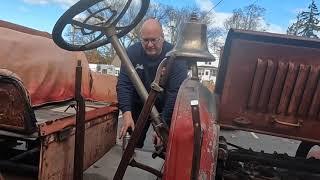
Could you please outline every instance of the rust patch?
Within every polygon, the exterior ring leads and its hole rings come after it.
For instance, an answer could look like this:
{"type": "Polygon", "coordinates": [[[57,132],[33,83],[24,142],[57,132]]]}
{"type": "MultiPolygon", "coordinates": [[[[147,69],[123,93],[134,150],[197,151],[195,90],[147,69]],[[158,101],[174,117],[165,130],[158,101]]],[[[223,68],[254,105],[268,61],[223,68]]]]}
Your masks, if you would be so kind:
{"type": "Polygon", "coordinates": [[[28,127],[25,127],[26,122],[25,121],[25,113],[26,109],[25,104],[25,99],[21,96],[21,92],[12,84],[0,82],[0,128],[4,128],[5,129],[21,131],[22,130],[28,129],[28,127]]]}
{"type": "MultiPolygon", "coordinates": [[[[73,169],[74,147],[74,127],[69,135],[69,136],[62,140],[63,141],[59,140],[59,133],[55,133],[45,136],[41,144],[40,166],[40,170],[39,179],[58,180],[62,179],[65,180],[73,180],[73,169]]],[[[111,111],[113,112],[106,112],[102,115],[98,115],[94,117],[89,121],[86,122],[85,141],[84,165],[84,169],[86,169],[99,159],[114,146],[116,142],[117,128],[117,112],[111,111]]],[[[54,123],[47,126],[56,126],[54,123]]]]}

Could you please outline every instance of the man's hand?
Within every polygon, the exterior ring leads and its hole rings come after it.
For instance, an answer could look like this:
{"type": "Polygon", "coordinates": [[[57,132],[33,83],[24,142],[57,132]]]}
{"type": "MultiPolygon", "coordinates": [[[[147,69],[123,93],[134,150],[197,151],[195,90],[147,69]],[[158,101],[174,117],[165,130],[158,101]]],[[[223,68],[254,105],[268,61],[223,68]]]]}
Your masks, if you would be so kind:
{"type": "Polygon", "coordinates": [[[161,138],[155,133],[157,132],[153,132],[153,142],[155,146],[161,146],[162,144],[161,138]]]}
{"type": "Polygon", "coordinates": [[[124,137],[128,129],[131,128],[133,132],[134,128],[134,123],[131,112],[129,111],[127,111],[123,113],[122,127],[121,128],[120,133],[120,137],[119,137],[120,139],[124,137]]]}

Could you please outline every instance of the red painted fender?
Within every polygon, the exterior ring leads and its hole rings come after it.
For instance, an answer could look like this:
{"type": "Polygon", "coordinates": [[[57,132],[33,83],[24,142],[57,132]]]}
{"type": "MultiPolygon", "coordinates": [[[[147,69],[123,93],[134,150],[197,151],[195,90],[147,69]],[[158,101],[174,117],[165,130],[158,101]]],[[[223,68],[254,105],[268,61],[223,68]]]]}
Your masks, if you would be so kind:
{"type": "Polygon", "coordinates": [[[207,179],[205,180],[215,179],[215,175],[218,150],[218,139],[219,127],[216,123],[216,108],[214,96],[209,90],[196,80],[186,79],[181,86],[177,97],[171,123],[170,131],[165,162],[163,180],[189,180],[191,176],[194,138],[193,125],[190,100],[199,100],[199,108],[201,127],[203,136],[201,149],[200,168],[198,179],[207,179]]]}

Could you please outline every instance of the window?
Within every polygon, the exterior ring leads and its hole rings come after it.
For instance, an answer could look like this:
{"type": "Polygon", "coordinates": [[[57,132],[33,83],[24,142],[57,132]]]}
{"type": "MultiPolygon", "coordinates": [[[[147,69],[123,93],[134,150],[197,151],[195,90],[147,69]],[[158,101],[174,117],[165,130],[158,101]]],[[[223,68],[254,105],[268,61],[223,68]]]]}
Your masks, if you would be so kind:
{"type": "Polygon", "coordinates": [[[217,76],[217,72],[218,70],[217,69],[213,69],[212,76],[217,76]]]}
{"type": "Polygon", "coordinates": [[[206,70],[205,75],[209,75],[209,71],[207,71],[206,70]]]}
{"type": "Polygon", "coordinates": [[[204,75],[203,74],[203,69],[199,69],[198,74],[200,76],[204,75]]]}

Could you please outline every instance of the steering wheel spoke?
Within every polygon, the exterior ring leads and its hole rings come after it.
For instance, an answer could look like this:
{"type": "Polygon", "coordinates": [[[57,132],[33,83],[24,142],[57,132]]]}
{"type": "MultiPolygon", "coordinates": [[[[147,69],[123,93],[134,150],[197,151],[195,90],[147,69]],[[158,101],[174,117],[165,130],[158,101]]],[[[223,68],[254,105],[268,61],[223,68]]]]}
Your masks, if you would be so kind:
{"type": "Polygon", "coordinates": [[[122,11],[121,11],[119,15],[114,21],[114,22],[112,23],[115,27],[116,25],[124,15],[128,9],[132,1],[133,0],[128,0],[122,11]]]}
{"type": "Polygon", "coordinates": [[[81,22],[76,20],[72,20],[72,25],[73,25],[80,29],[87,29],[93,31],[102,31],[103,29],[103,27],[99,26],[92,25],[81,22]]]}
{"type": "Polygon", "coordinates": [[[114,18],[117,14],[117,11],[112,9],[110,6],[108,7],[102,8],[97,11],[93,13],[90,9],[86,10],[91,14],[86,18],[85,23],[88,22],[90,19],[95,18],[97,19],[102,22],[98,23],[95,24],[100,24],[105,25],[110,23],[114,18]],[[100,13],[104,14],[101,12],[106,12],[109,11],[111,15],[107,20],[106,17],[105,17],[101,15],[98,14],[100,13]]]}
{"type": "Polygon", "coordinates": [[[120,31],[127,28],[129,26],[124,26],[120,27],[116,27],[115,29],[120,31]]]}

